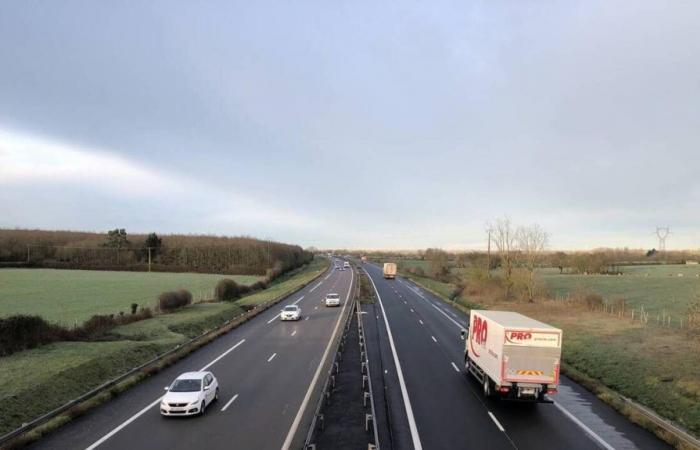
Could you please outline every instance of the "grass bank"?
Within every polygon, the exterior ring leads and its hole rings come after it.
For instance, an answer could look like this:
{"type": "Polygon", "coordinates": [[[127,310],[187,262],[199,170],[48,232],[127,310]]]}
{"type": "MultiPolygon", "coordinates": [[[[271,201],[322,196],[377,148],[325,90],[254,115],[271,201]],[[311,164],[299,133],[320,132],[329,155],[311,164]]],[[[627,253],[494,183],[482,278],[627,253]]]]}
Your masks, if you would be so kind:
{"type": "Polygon", "coordinates": [[[0,434],[3,434],[36,417],[65,403],[70,400],[191,338],[220,325],[243,312],[243,306],[263,303],[290,292],[307,283],[326,269],[327,260],[315,259],[311,264],[296,272],[280,278],[267,289],[232,303],[200,303],[171,314],[160,315],[150,319],[115,328],[111,333],[111,342],[61,342],[14,354],[0,360],[0,385],[4,387],[0,393],[0,434]]]}

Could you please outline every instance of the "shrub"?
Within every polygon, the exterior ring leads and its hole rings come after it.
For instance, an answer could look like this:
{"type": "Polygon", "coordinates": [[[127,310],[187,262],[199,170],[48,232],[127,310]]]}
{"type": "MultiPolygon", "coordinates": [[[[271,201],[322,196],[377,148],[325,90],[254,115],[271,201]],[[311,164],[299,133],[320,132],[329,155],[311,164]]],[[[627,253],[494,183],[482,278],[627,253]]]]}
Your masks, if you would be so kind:
{"type": "Polygon", "coordinates": [[[597,309],[602,307],[603,305],[603,297],[598,294],[589,294],[585,296],[584,301],[586,305],[589,309],[597,309]]]}
{"type": "Polygon", "coordinates": [[[67,338],[68,332],[62,327],[49,323],[39,316],[20,315],[16,315],[0,319],[0,356],[6,356],[16,352],[32,348],[67,338]]]}
{"type": "Polygon", "coordinates": [[[91,318],[84,322],[82,326],[74,329],[74,338],[83,339],[90,339],[104,334],[118,324],[113,315],[93,315],[91,318]]]}
{"type": "Polygon", "coordinates": [[[269,286],[269,282],[266,280],[260,280],[250,286],[250,290],[253,291],[268,289],[266,288],[269,286]]]}
{"type": "Polygon", "coordinates": [[[170,312],[188,305],[192,304],[192,295],[188,290],[183,289],[176,291],[167,291],[160,294],[158,298],[158,307],[161,312],[170,312]]]}
{"type": "Polygon", "coordinates": [[[131,313],[132,315],[136,314],[138,308],[138,304],[136,303],[132,303],[131,306],[131,313]]]}
{"type": "Polygon", "coordinates": [[[216,298],[220,301],[226,301],[235,300],[241,297],[241,286],[237,284],[234,280],[225,278],[220,280],[217,284],[215,290],[215,294],[216,298]]]}

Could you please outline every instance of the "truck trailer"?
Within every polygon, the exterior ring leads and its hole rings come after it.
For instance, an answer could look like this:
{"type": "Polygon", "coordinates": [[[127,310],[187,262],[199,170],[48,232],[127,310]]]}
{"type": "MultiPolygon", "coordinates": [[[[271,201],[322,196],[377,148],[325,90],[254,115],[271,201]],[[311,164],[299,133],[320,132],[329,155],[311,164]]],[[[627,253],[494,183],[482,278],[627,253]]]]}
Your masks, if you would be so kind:
{"type": "Polygon", "coordinates": [[[384,263],[383,268],[383,277],[386,279],[394,279],[397,273],[397,265],[394,263],[384,263]]]}
{"type": "Polygon", "coordinates": [[[464,357],[466,373],[475,377],[482,386],[484,395],[488,397],[499,397],[510,400],[514,400],[551,403],[546,396],[557,393],[559,378],[562,338],[562,330],[514,312],[501,311],[471,310],[469,329],[462,331],[462,340],[466,337],[464,357]]]}

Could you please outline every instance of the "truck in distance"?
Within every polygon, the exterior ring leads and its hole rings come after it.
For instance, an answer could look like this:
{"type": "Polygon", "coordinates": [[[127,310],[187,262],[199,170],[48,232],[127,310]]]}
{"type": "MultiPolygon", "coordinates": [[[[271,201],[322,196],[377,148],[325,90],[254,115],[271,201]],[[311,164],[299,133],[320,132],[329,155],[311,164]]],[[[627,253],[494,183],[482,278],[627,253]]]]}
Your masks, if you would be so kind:
{"type": "Polygon", "coordinates": [[[384,263],[383,268],[383,277],[386,279],[393,279],[396,277],[397,271],[397,265],[394,263],[384,263]]]}
{"type": "Polygon", "coordinates": [[[462,339],[466,338],[464,355],[465,371],[473,376],[481,383],[484,395],[488,397],[497,396],[504,399],[548,403],[552,402],[545,397],[558,391],[562,338],[562,330],[514,312],[500,311],[471,310],[469,329],[462,331],[462,339]]]}

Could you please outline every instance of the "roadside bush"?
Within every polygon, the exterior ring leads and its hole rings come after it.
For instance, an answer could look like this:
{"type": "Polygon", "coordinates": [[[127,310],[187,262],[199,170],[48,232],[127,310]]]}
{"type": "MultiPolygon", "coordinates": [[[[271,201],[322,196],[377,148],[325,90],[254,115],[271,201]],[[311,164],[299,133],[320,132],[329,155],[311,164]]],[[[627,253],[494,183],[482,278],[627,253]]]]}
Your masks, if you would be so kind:
{"type": "Polygon", "coordinates": [[[39,316],[20,315],[16,315],[0,319],[0,356],[6,356],[16,352],[33,348],[53,342],[66,339],[69,333],[62,327],[49,323],[39,316]]]}
{"type": "Polygon", "coordinates": [[[229,301],[239,299],[242,293],[241,285],[237,284],[234,280],[225,278],[220,280],[217,284],[215,288],[215,294],[216,298],[220,301],[229,301]]]}
{"type": "Polygon", "coordinates": [[[260,280],[254,283],[250,286],[250,291],[255,291],[267,289],[269,285],[269,281],[266,279],[264,280],[260,280]]]}
{"type": "Polygon", "coordinates": [[[167,291],[160,294],[158,298],[158,307],[161,312],[170,312],[189,305],[192,303],[192,294],[188,291],[184,289],[176,291],[167,291]]]}
{"type": "Polygon", "coordinates": [[[116,319],[115,321],[114,315],[93,315],[91,318],[84,322],[82,326],[73,330],[76,338],[90,339],[104,334],[118,324],[116,319]]]}
{"type": "Polygon", "coordinates": [[[592,310],[598,309],[602,308],[603,304],[603,297],[598,294],[587,294],[584,298],[584,302],[587,307],[592,310]]]}

